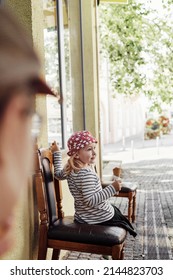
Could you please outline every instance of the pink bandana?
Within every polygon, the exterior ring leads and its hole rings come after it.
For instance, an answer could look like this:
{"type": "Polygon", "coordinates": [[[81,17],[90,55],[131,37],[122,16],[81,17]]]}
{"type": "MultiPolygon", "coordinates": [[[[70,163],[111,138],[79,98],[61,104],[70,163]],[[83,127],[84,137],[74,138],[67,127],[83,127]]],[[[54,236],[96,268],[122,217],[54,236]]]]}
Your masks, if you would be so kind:
{"type": "Polygon", "coordinates": [[[69,150],[67,154],[70,156],[74,155],[74,154],[82,148],[83,148],[89,144],[93,143],[97,143],[97,140],[93,137],[89,131],[77,131],[79,132],[75,132],[69,139],[67,143],[68,148],[69,150]]]}

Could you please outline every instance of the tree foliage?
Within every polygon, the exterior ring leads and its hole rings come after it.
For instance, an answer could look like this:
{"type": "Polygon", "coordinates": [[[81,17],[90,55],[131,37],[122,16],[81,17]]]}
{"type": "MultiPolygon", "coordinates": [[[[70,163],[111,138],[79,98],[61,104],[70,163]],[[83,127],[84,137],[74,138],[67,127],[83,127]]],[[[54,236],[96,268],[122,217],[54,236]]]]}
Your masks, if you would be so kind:
{"type": "Polygon", "coordinates": [[[163,4],[163,8],[162,13],[159,13],[157,9],[154,10],[149,4],[149,0],[147,6],[147,1],[129,0],[129,5],[102,4],[99,11],[100,25],[100,39],[102,54],[109,58],[110,66],[110,73],[112,85],[115,94],[117,93],[127,95],[141,94],[142,93],[148,96],[153,102],[153,108],[161,109],[161,103],[170,103],[173,99],[173,80],[172,76],[173,68],[173,22],[172,18],[173,10],[173,0],[162,0],[163,4]]]}

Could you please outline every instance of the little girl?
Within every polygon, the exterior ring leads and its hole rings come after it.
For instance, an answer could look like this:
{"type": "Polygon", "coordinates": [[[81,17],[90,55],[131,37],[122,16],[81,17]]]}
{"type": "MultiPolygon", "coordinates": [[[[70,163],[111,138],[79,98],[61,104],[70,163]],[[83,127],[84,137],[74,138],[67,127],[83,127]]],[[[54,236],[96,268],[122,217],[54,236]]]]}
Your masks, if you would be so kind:
{"type": "Polygon", "coordinates": [[[116,181],[103,189],[97,174],[92,168],[92,165],[95,164],[96,154],[96,148],[97,140],[87,131],[80,131],[73,134],[69,139],[67,143],[69,151],[68,152],[69,158],[67,163],[63,169],[62,166],[62,160],[59,146],[54,142],[51,147],[51,151],[53,152],[54,166],[54,174],[56,178],[62,180],[66,179],[67,180],[70,191],[74,198],[74,203],[75,209],[74,220],[79,223],[98,224],[113,226],[119,226],[124,228],[129,231],[129,233],[135,237],[136,233],[131,224],[125,216],[121,214],[120,210],[116,207],[111,205],[108,199],[121,190],[121,186],[120,182],[116,181]]]}

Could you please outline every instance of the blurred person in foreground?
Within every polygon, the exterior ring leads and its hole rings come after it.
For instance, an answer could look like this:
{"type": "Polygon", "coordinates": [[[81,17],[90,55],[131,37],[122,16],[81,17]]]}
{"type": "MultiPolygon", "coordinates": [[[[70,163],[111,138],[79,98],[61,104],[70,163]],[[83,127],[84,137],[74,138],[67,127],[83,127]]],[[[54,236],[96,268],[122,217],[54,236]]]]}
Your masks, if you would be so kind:
{"type": "Polygon", "coordinates": [[[0,7],[0,256],[11,248],[13,241],[14,210],[20,196],[21,190],[27,186],[28,178],[33,162],[32,153],[33,155],[33,139],[31,133],[32,125],[32,121],[34,113],[34,99],[36,93],[54,94],[42,79],[40,79],[40,63],[38,58],[32,47],[32,42],[29,37],[11,13],[4,8],[0,7]]]}

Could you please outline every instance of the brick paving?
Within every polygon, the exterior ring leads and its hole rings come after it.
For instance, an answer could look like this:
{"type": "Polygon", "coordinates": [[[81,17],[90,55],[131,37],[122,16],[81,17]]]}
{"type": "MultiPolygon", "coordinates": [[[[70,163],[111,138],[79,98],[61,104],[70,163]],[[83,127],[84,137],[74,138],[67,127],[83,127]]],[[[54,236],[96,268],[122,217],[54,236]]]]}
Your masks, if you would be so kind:
{"type": "MultiPolygon", "coordinates": [[[[137,237],[134,239],[129,236],[127,238],[125,253],[125,259],[173,259],[173,159],[158,159],[156,160],[146,160],[123,165],[123,177],[129,181],[134,181],[138,182],[137,201],[137,216],[134,225],[138,233],[137,237]]],[[[119,207],[123,213],[126,213],[127,202],[116,199],[115,202],[116,206],[119,202],[119,207]]]]}
{"type": "MultiPolygon", "coordinates": [[[[137,200],[136,219],[135,224],[133,224],[138,234],[135,240],[131,235],[127,234],[124,259],[135,260],[163,260],[173,260],[173,152],[172,154],[173,148],[169,144],[172,139],[172,134],[166,138],[167,144],[167,153],[165,153],[165,147],[164,145],[163,155],[152,157],[148,157],[148,159],[141,159],[147,157],[146,156],[146,149],[142,149],[142,153],[145,154],[143,158],[141,154],[139,159],[135,161],[123,161],[122,167],[123,171],[122,177],[124,181],[138,182],[137,200]]],[[[98,259],[102,259],[101,255],[88,254],[77,252],[67,252],[63,259],[87,259],[91,260],[98,259]]],[[[127,213],[128,202],[126,198],[119,198],[113,197],[110,202],[114,204],[125,214],[127,213]]],[[[152,153],[150,149],[148,153],[152,153]]],[[[114,154],[114,158],[116,158],[116,154],[114,154]]]]}

